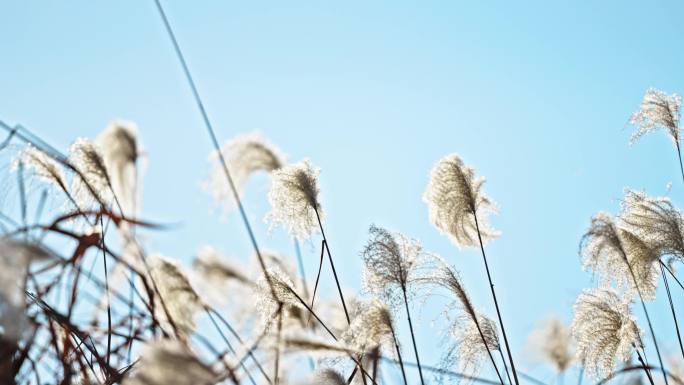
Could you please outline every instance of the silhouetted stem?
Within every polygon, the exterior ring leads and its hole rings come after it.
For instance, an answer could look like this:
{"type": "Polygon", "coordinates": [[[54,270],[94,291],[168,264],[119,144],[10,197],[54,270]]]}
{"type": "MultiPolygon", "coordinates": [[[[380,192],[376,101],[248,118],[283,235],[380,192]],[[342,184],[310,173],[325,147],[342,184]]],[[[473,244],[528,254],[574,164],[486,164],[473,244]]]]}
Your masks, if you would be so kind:
{"type": "Polygon", "coordinates": [[[684,166],[682,160],[681,150],[680,145],[678,139],[675,143],[680,167],[680,171],[682,176],[683,183],[684,181],[684,166]]]}
{"type": "Polygon", "coordinates": [[[636,276],[631,265],[628,260],[627,256],[622,250],[621,253],[623,260],[627,265],[636,288],[647,322],[651,336],[653,340],[658,360],[661,368],[663,368],[663,376],[665,385],[669,385],[669,384],[661,356],[656,337],[650,318],[649,314],[645,305],[642,294],[637,281],[636,276]]]}
{"type": "MultiPolygon", "coordinates": [[[[498,349],[502,362],[504,366],[508,381],[509,384],[512,384],[512,382],[509,371],[508,366],[504,357],[501,349],[498,349]]],[[[500,380],[501,380],[502,384],[504,383],[503,381],[496,365],[494,365],[500,380]]],[[[490,357],[493,361],[493,358],[490,352],[490,357]]],[[[482,338],[484,338],[483,335],[482,338]]]]}
{"type": "Polygon", "coordinates": [[[679,344],[681,354],[684,359],[684,346],[683,346],[680,332],[672,298],[666,274],[662,264],[659,264],[665,287],[674,322],[679,344]]]}
{"type": "Polygon", "coordinates": [[[414,330],[412,325],[412,321],[408,304],[408,298],[407,300],[406,290],[402,290],[403,294],[404,302],[407,314],[407,318],[409,325],[413,346],[419,373],[421,384],[424,385],[425,383],[424,381],[417,347],[414,330]]]}
{"type": "Polygon", "coordinates": [[[404,384],[404,385],[408,385],[403,361],[397,337],[393,327],[392,326],[391,330],[393,341],[397,355],[398,359],[398,361],[401,371],[404,384]]]}
{"type": "Polygon", "coordinates": [[[314,206],[314,211],[315,211],[321,233],[325,246],[325,248],[331,267],[340,298],[348,324],[351,324],[350,318],[344,298],[339,280],[336,271],[334,263],[329,249],[328,244],[327,238],[324,231],[318,210],[314,206]]]}
{"type": "Polygon", "coordinates": [[[481,251],[492,295],[499,322],[501,327],[507,353],[511,366],[511,368],[516,385],[519,385],[519,382],[515,366],[506,333],[504,324],[502,318],[497,299],[494,287],[489,269],[480,229],[478,219],[474,209],[472,213],[474,217],[481,251]]]}
{"type": "MultiPolygon", "coordinates": [[[[638,348],[634,347],[637,354],[638,359],[642,366],[648,378],[651,385],[655,385],[651,374],[647,367],[646,362],[645,364],[644,360],[639,352],[638,348]]],[[[665,376],[666,378],[666,373],[665,376]]]]}

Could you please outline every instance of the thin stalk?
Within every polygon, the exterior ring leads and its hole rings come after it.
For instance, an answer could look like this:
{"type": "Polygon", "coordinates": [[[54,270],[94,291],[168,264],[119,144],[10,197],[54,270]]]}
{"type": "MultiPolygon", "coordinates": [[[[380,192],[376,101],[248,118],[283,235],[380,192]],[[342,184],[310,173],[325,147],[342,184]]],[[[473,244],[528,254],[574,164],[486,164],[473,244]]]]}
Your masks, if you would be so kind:
{"type": "Polygon", "coordinates": [[[677,152],[680,168],[680,170],[682,177],[683,183],[684,181],[684,165],[682,161],[682,158],[680,144],[678,140],[675,142],[676,146],[677,152]]]}
{"type": "Polygon", "coordinates": [[[508,340],[498,303],[494,287],[489,269],[485,251],[478,220],[475,210],[471,213],[473,214],[475,221],[481,252],[490,286],[491,293],[492,295],[496,310],[498,319],[502,330],[502,334],[504,338],[505,345],[516,385],[520,385],[508,340]]]}
{"type": "Polygon", "coordinates": [[[645,364],[644,360],[637,347],[635,345],[635,350],[637,354],[638,359],[642,366],[648,378],[651,385],[655,385],[651,374],[646,363],[645,364]]]}
{"type": "Polygon", "coordinates": [[[662,268],[664,268],[677,283],[680,287],[681,288],[684,290],[684,285],[679,280],[670,268],[660,260],[659,261],[659,262],[662,268]]]}
{"type": "Polygon", "coordinates": [[[408,385],[404,365],[402,358],[401,352],[399,347],[398,340],[393,327],[392,326],[391,330],[394,346],[397,354],[398,360],[399,365],[401,370],[404,385],[408,385]]]}
{"type": "Polygon", "coordinates": [[[665,371],[665,367],[662,360],[656,337],[649,314],[645,305],[641,291],[639,287],[637,279],[632,267],[627,258],[627,255],[622,251],[621,253],[623,260],[627,265],[634,282],[646,320],[649,327],[649,330],[654,343],[654,347],[656,351],[657,357],[661,368],[663,368],[663,376],[665,385],[669,385],[665,371]]]}
{"type": "Polygon", "coordinates": [[[314,206],[314,208],[321,233],[325,245],[325,249],[329,260],[337,287],[339,295],[344,311],[348,324],[351,324],[350,318],[338,278],[333,260],[328,246],[328,242],[322,224],[318,210],[314,206]]]}
{"type": "Polygon", "coordinates": [[[423,377],[419,356],[416,343],[414,329],[413,331],[412,321],[408,304],[407,293],[406,295],[406,290],[402,290],[404,302],[407,314],[407,318],[413,345],[415,355],[419,373],[421,384],[425,384],[423,377]]]}
{"type": "Polygon", "coordinates": [[[666,274],[662,264],[659,264],[666,291],[674,322],[679,344],[681,353],[684,359],[684,345],[683,345],[676,315],[672,298],[666,274]]]}
{"type": "MultiPolygon", "coordinates": [[[[498,349],[499,353],[500,356],[507,376],[508,382],[508,384],[512,384],[512,382],[509,371],[508,366],[504,357],[501,349],[498,349]]],[[[500,375],[499,376],[499,377],[502,382],[502,384],[504,383],[500,375]]],[[[498,372],[498,367],[497,369],[497,374],[500,374],[498,372]]]]}
{"type": "Polygon", "coordinates": [[[278,311],[277,337],[276,348],[275,346],[276,354],[275,358],[274,379],[274,384],[277,385],[279,384],[279,373],[280,353],[281,349],[282,331],[282,304],[278,311]]]}

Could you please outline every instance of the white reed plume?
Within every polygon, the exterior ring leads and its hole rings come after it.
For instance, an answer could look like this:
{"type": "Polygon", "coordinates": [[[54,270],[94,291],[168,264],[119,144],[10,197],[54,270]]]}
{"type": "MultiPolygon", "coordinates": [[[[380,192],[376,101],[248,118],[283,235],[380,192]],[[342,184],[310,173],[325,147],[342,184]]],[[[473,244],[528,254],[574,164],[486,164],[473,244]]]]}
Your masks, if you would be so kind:
{"type": "Polygon", "coordinates": [[[562,320],[556,317],[550,317],[537,329],[532,332],[528,339],[528,343],[529,349],[536,359],[551,364],[559,374],[564,372],[572,365],[575,355],[575,348],[571,330],[562,320]]]}
{"type": "Polygon", "coordinates": [[[620,228],[613,218],[608,214],[600,212],[592,218],[590,227],[583,236],[580,253],[582,257],[583,267],[596,273],[602,286],[608,286],[614,282],[618,288],[625,290],[628,296],[634,296],[640,291],[644,300],[649,300],[655,297],[657,278],[657,265],[658,257],[654,250],[629,231],[620,228]]]}
{"type": "MultiPolygon", "coordinates": [[[[252,133],[237,136],[225,142],[221,148],[220,153],[225,161],[238,192],[242,192],[250,177],[257,172],[262,171],[269,173],[282,167],[285,163],[285,157],[281,154],[280,150],[263,138],[260,134],[252,133]]],[[[226,208],[231,209],[235,206],[234,198],[227,180],[218,152],[214,150],[210,154],[211,169],[208,178],[203,185],[205,190],[209,192],[217,203],[223,204],[226,208]]]]}
{"type": "Polygon", "coordinates": [[[681,213],[672,203],[669,198],[655,197],[648,197],[645,193],[628,190],[622,203],[622,211],[620,217],[623,224],[657,251],[663,257],[674,257],[680,260],[684,260],[684,218],[681,213]]]}
{"type": "Polygon", "coordinates": [[[24,166],[33,171],[34,175],[40,180],[46,183],[55,185],[63,191],[67,192],[66,181],[63,171],[63,167],[54,159],[46,153],[38,149],[31,144],[27,144],[13,164],[13,169],[17,170],[19,162],[23,163],[24,166]]]}
{"type": "Polygon", "coordinates": [[[319,189],[317,180],[320,170],[313,167],[307,159],[294,164],[289,165],[274,171],[272,175],[272,184],[268,197],[272,209],[265,219],[271,223],[271,227],[282,225],[286,227],[291,235],[299,239],[307,239],[318,230],[320,225],[318,219],[323,219],[324,215],[322,211],[319,199],[319,189]]]}
{"type": "Polygon", "coordinates": [[[198,251],[197,256],[193,262],[193,268],[205,279],[210,282],[217,284],[223,281],[229,281],[233,280],[243,284],[251,284],[250,279],[242,273],[243,268],[227,258],[218,250],[211,246],[204,246],[198,251]]]}
{"type": "Polygon", "coordinates": [[[457,298],[446,306],[446,313],[448,317],[451,310],[457,310],[455,321],[450,326],[450,333],[456,337],[454,342],[442,363],[451,364],[454,358],[459,362],[460,367],[474,371],[480,367],[480,362],[475,361],[488,357],[501,382],[504,382],[498,367],[492,354],[493,351],[500,351],[496,324],[477,312],[468,295],[457,271],[442,260],[435,256],[438,263],[437,267],[431,275],[426,276],[423,280],[428,284],[444,288],[457,298]],[[471,343],[469,339],[472,332],[476,332],[480,338],[471,352],[463,352],[468,347],[460,347],[461,339],[467,339],[471,343]],[[448,356],[455,353],[455,357],[448,356]],[[487,323],[482,325],[481,321],[487,323]],[[460,362],[463,358],[465,362],[460,362]]]}
{"type": "Polygon", "coordinates": [[[255,292],[256,296],[255,308],[261,317],[261,324],[262,328],[272,328],[279,311],[281,312],[282,322],[293,326],[300,325],[304,325],[306,320],[306,310],[302,303],[302,299],[296,291],[294,281],[288,274],[276,266],[268,268],[265,275],[258,280],[255,292]]]}
{"type": "Polygon", "coordinates": [[[478,229],[484,243],[500,235],[488,225],[488,214],[496,212],[496,206],[494,202],[480,191],[485,181],[484,177],[476,177],[474,169],[467,166],[457,154],[452,154],[445,157],[436,163],[432,171],[429,183],[423,197],[428,206],[430,222],[440,231],[447,234],[458,247],[479,247],[478,236],[478,229]]]}
{"type": "Polygon", "coordinates": [[[135,365],[133,373],[123,381],[122,385],[186,385],[190,384],[205,385],[212,385],[218,382],[219,376],[211,367],[204,363],[187,347],[176,340],[157,340],[149,343],[143,348],[139,362],[135,365]]]}
{"type": "Polygon", "coordinates": [[[32,263],[49,259],[50,255],[48,251],[39,245],[25,241],[16,240],[2,237],[0,241],[0,340],[15,341],[20,340],[27,328],[28,322],[25,312],[25,294],[24,290],[25,278],[32,263]]]}
{"type": "Polygon", "coordinates": [[[498,328],[495,321],[478,313],[477,324],[469,314],[460,314],[451,323],[450,334],[453,340],[449,348],[442,359],[443,366],[449,366],[456,362],[458,363],[458,371],[468,375],[476,375],[479,371],[483,360],[486,360],[488,355],[501,349],[497,330],[498,328]]]}
{"type": "Polygon", "coordinates": [[[640,109],[631,116],[630,123],[638,126],[638,130],[631,136],[630,143],[633,143],[644,135],[659,129],[665,129],[672,140],[677,145],[680,141],[680,131],[679,122],[680,116],[681,97],[676,94],[670,95],[653,88],[647,90],[641,103],[640,109]]]}
{"type": "Polygon", "coordinates": [[[363,279],[364,288],[370,292],[382,298],[391,306],[396,306],[403,302],[406,312],[412,339],[415,357],[418,365],[421,383],[424,383],[408,302],[408,298],[411,294],[411,289],[418,280],[422,262],[427,258],[427,254],[423,252],[422,247],[419,242],[397,233],[392,233],[384,229],[372,225],[369,230],[370,238],[362,253],[362,257],[364,262],[363,279]]]}
{"type": "Polygon", "coordinates": [[[342,335],[341,340],[351,349],[356,352],[363,354],[367,353],[373,349],[380,346],[388,347],[389,352],[393,351],[394,339],[394,327],[391,313],[388,307],[376,300],[369,303],[359,303],[351,323],[348,328],[342,335]]]}
{"type": "Polygon", "coordinates": [[[181,267],[178,263],[162,256],[158,255],[153,255],[148,258],[151,277],[159,292],[161,299],[157,301],[155,309],[158,319],[171,326],[175,326],[176,330],[184,335],[188,335],[193,333],[196,327],[195,320],[197,313],[202,310],[203,305],[202,301],[191,285],[181,267]]]}
{"type": "Polygon", "coordinates": [[[110,203],[112,195],[109,176],[100,150],[96,144],[89,140],[84,138],[79,138],[70,146],[69,161],[71,164],[81,175],[74,175],[72,182],[72,193],[80,208],[84,209],[92,207],[93,205],[101,203],[106,205],[110,203]]]}
{"type": "Polygon", "coordinates": [[[597,381],[610,375],[615,368],[616,361],[627,362],[635,348],[643,348],[640,331],[630,310],[630,302],[621,299],[613,289],[589,289],[583,291],[578,297],[574,306],[574,317],[571,329],[577,343],[577,358],[579,362],[583,362],[588,375],[597,381]]]}
{"type": "Polygon", "coordinates": [[[126,215],[133,216],[138,208],[136,204],[137,196],[139,192],[137,162],[140,151],[137,136],[137,127],[135,123],[124,121],[114,121],[98,137],[96,142],[101,152],[104,164],[110,178],[113,191],[126,215]]]}

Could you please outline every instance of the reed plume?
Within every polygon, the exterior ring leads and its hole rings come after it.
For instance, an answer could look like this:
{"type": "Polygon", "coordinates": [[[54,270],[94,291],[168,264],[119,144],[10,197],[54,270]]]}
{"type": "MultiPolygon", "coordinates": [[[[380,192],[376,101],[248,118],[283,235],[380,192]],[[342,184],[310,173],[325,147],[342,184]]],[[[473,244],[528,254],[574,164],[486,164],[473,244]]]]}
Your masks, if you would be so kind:
{"type": "Polygon", "coordinates": [[[443,233],[447,234],[457,247],[478,247],[478,234],[484,242],[495,238],[500,234],[488,225],[487,215],[497,211],[496,204],[488,197],[481,192],[482,187],[486,180],[482,177],[476,177],[474,169],[466,166],[461,158],[456,154],[451,154],[438,161],[432,170],[430,180],[423,197],[428,206],[430,222],[443,233]]]}
{"type": "Polygon", "coordinates": [[[18,167],[18,163],[20,162],[30,169],[38,179],[48,184],[53,184],[60,188],[63,192],[68,192],[66,179],[61,165],[54,159],[44,152],[38,149],[31,144],[27,144],[21,152],[13,165],[14,170],[18,167]]]}
{"type": "Polygon", "coordinates": [[[409,306],[408,299],[411,294],[411,289],[417,281],[421,262],[425,255],[419,242],[397,233],[392,233],[384,229],[372,225],[369,230],[370,238],[362,253],[362,258],[364,263],[363,278],[364,288],[370,292],[384,299],[389,305],[396,306],[403,302],[406,312],[412,339],[414,351],[422,384],[424,383],[409,306]]]}
{"type": "Polygon", "coordinates": [[[139,192],[137,162],[140,152],[137,136],[137,126],[134,122],[122,121],[114,121],[96,139],[97,146],[101,151],[101,157],[111,183],[111,187],[121,206],[125,215],[135,216],[137,196],[139,192]]]}
{"type": "Polygon", "coordinates": [[[684,166],[682,162],[681,151],[681,139],[680,116],[681,97],[676,94],[669,95],[663,92],[653,88],[649,88],[646,92],[641,103],[640,109],[631,115],[630,123],[637,126],[637,131],[630,137],[630,144],[634,143],[644,135],[660,129],[664,129],[672,141],[676,148],[682,177],[684,181],[684,166]]]}
{"type": "Polygon", "coordinates": [[[575,355],[575,345],[570,328],[560,319],[556,317],[551,317],[544,321],[542,325],[531,333],[528,340],[529,347],[537,359],[548,363],[552,365],[559,375],[563,373],[572,365],[575,355]]]}
{"type": "Polygon", "coordinates": [[[299,239],[307,239],[319,229],[318,217],[324,217],[319,200],[319,189],[317,181],[320,170],[313,167],[307,159],[294,164],[286,166],[273,172],[272,184],[268,197],[272,210],[266,217],[273,227],[281,225],[287,228],[290,234],[299,239]]]}
{"type": "Polygon", "coordinates": [[[658,256],[654,249],[650,247],[634,234],[627,230],[619,227],[618,223],[608,214],[601,212],[593,217],[589,228],[584,235],[580,247],[583,267],[596,273],[602,286],[609,286],[612,281],[629,296],[637,295],[639,291],[644,300],[651,300],[655,298],[658,273],[658,256]]]}
{"type": "Polygon", "coordinates": [[[577,359],[584,363],[584,367],[588,375],[594,379],[599,380],[611,375],[616,365],[616,361],[627,362],[635,349],[643,349],[641,338],[641,333],[630,310],[630,303],[621,299],[613,289],[589,289],[583,291],[578,297],[574,306],[574,318],[572,324],[572,333],[577,342],[577,359]]]}
{"type": "Polygon", "coordinates": [[[455,361],[459,363],[459,370],[466,370],[471,374],[476,374],[480,366],[479,359],[488,357],[502,385],[504,381],[492,353],[494,351],[501,352],[497,331],[495,323],[477,312],[470,299],[457,271],[438,258],[438,265],[432,274],[425,277],[425,282],[445,289],[457,298],[447,305],[446,311],[447,317],[454,309],[457,313],[449,327],[449,333],[454,338],[454,342],[442,361],[449,365],[455,361]],[[472,341],[473,332],[477,333],[479,340],[472,341]]]}
{"type": "Polygon", "coordinates": [[[72,181],[72,193],[78,205],[82,209],[86,209],[98,204],[109,204],[112,199],[112,191],[110,187],[110,180],[101,151],[96,144],[89,140],[84,138],[79,138],[70,146],[69,163],[79,172],[74,177],[72,181]]]}
{"type": "Polygon", "coordinates": [[[178,263],[162,256],[158,255],[153,255],[148,258],[150,269],[150,275],[158,290],[158,294],[161,298],[160,305],[155,309],[159,313],[157,317],[162,320],[175,331],[176,330],[184,335],[190,335],[195,331],[196,325],[195,319],[197,315],[202,309],[202,301],[191,285],[187,277],[178,263]]]}
{"type": "Polygon", "coordinates": [[[670,199],[659,197],[650,197],[642,192],[628,190],[622,202],[622,210],[620,217],[623,224],[647,243],[659,253],[661,257],[675,258],[681,261],[684,260],[684,218],[681,213],[672,203],[670,199]]]}
{"type": "MultiPolygon", "coordinates": [[[[221,146],[220,151],[224,159],[238,191],[242,192],[250,177],[254,174],[261,171],[270,173],[284,166],[285,159],[280,150],[266,140],[258,133],[240,135],[227,141],[221,146]]],[[[222,204],[229,209],[233,208],[235,204],[232,194],[224,173],[223,166],[220,161],[218,152],[215,150],[210,153],[209,158],[212,166],[208,178],[204,184],[204,189],[210,193],[216,202],[222,204]]]]}
{"type": "Polygon", "coordinates": [[[218,382],[219,376],[210,366],[204,363],[186,346],[176,340],[167,340],[163,339],[147,343],[141,353],[141,357],[132,375],[123,380],[123,385],[186,385],[190,384],[205,385],[212,385],[218,382]]]}

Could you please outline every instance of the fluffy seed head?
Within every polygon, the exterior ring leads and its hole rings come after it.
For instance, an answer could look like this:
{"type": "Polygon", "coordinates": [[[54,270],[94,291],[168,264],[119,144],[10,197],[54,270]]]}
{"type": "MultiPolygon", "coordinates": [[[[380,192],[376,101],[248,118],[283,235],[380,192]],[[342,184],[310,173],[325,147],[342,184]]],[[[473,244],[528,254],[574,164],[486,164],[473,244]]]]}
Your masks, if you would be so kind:
{"type": "Polygon", "coordinates": [[[662,256],[673,257],[684,261],[684,218],[681,213],[668,198],[656,198],[648,197],[645,193],[628,190],[622,203],[622,211],[620,218],[623,224],[657,251],[662,256]]]}
{"type": "Polygon", "coordinates": [[[528,344],[532,352],[539,360],[547,362],[554,366],[557,372],[561,373],[570,367],[574,359],[574,344],[570,328],[565,325],[560,319],[553,317],[545,321],[541,327],[533,331],[529,338],[528,344]]]}
{"type": "Polygon", "coordinates": [[[289,165],[277,170],[272,173],[273,178],[268,197],[272,209],[265,219],[271,222],[271,226],[283,225],[287,228],[290,234],[300,239],[307,239],[319,228],[317,213],[323,220],[323,214],[318,196],[319,192],[317,181],[320,170],[312,166],[308,160],[304,160],[295,164],[289,165]]]}
{"type": "Polygon", "coordinates": [[[44,182],[57,185],[60,189],[66,190],[66,183],[62,168],[57,161],[44,152],[36,148],[30,144],[27,144],[20,154],[13,167],[18,167],[18,162],[22,162],[28,169],[32,170],[35,176],[44,182]]]}
{"type": "Polygon", "coordinates": [[[124,121],[115,121],[108,126],[97,138],[97,144],[102,154],[102,160],[109,175],[114,193],[128,215],[135,214],[127,211],[135,209],[137,189],[137,175],[136,164],[139,152],[137,137],[137,127],[135,123],[124,121]]]}
{"type": "Polygon", "coordinates": [[[454,153],[438,161],[433,168],[427,188],[422,199],[427,203],[429,211],[429,220],[438,230],[449,235],[452,241],[459,247],[475,247],[479,245],[476,221],[476,216],[482,238],[485,242],[497,237],[498,233],[490,228],[488,224],[488,214],[496,211],[496,204],[481,192],[485,179],[481,177],[476,177],[473,169],[465,165],[461,158],[454,153]]]}
{"type": "Polygon", "coordinates": [[[150,256],[149,260],[151,277],[156,285],[162,300],[156,304],[155,312],[158,313],[157,318],[169,324],[173,323],[177,327],[179,331],[185,334],[190,334],[194,332],[195,328],[195,319],[196,315],[202,308],[202,301],[190,284],[180,265],[173,261],[164,257],[158,256],[150,256]]]}
{"type": "Polygon", "coordinates": [[[206,385],[212,385],[217,382],[218,376],[209,366],[200,361],[196,355],[177,340],[158,340],[147,344],[142,351],[140,360],[137,365],[134,373],[123,381],[123,385],[185,385],[189,384],[206,385]]]}
{"type": "Polygon", "coordinates": [[[107,204],[110,202],[112,196],[109,176],[105,164],[98,146],[89,140],[84,138],[78,138],[70,148],[69,161],[73,167],[79,171],[81,175],[75,175],[72,181],[72,189],[74,197],[81,208],[88,208],[100,202],[107,204]]]}
{"type": "Polygon", "coordinates": [[[449,348],[442,359],[442,365],[449,367],[455,362],[457,363],[459,372],[470,375],[476,375],[481,367],[483,360],[486,360],[488,356],[488,350],[493,352],[500,349],[500,345],[497,330],[497,323],[484,315],[478,314],[478,323],[476,324],[469,314],[461,314],[454,319],[451,325],[450,333],[453,340],[449,348]]]}
{"type": "Polygon", "coordinates": [[[612,283],[616,284],[618,288],[626,291],[626,295],[630,297],[638,293],[635,281],[644,299],[654,299],[657,280],[657,269],[658,257],[656,252],[633,233],[619,226],[611,216],[605,213],[599,213],[592,218],[591,224],[580,244],[580,251],[583,267],[596,273],[602,286],[608,286],[612,283]]]}
{"type": "Polygon", "coordinates": [[[676,144],[680,142],[680,131],[679,124],[680,114],[681,98],[678,94],[669,95],[653,88],[647,90],[641,103],[640,109],[631,116],[630,123],[638,126],[638,130],[631,136],[630,143],[633,143],[644,135],[659,129],[665,129],[672,140],[676,144]]]}
{"type": "MultiPolygon", "coordinates": [[[[249,134],[238,136],[224,143],[220,150],[237,189],[241,193],[252,174],[261,171],[269,173],[284,166],[285,160],[279,149],[268,142],[259,134],[249,134]]],[[[208,179],[203,186],[212,195],[216,202],[223,204],[228,208],[234,208],[235,202],[217,151],[215,150],[210,153],[211,170],[208,179]]]]}
{"type": "Polygon", "coordinates": [[[420,243],[399,233],[393,233],[381,228],[372,225],[369,230],[370,237],[362,253],[362,258],[364,263],[363,274],[363,280],[364,288],[375,295],[381,297],[390,305],[395,305],[403,299],[403,293],[408,293],[409,287],[417,280],[421,259],[425,257],[420,243]]]}
{"type": "Polygon", "coordinates": [[[590,289],[584,291],[579,295],[573,308],[574,312],[574,317],[571,329],[577,343],[577,360],[583,362],[588,375],[597,380],[604,378],[611,374],[615,367],[616,360],[626,362],[630,357],[635,346],[642,347],[641,333],[630,311],[630,303],[620,299],[616,292],[610,289],[590,289]]]}
{"type": "Polygon", "coordinates": [[[270,324],[273,328],[272,322],[276,317],[279,308],[282,304],[283,323],[293,322],[294,326],[300,324],[305,320],[306,316],[305,310],[297,297],[295,285],[292,278],[285,272],[277,267],[273,266],[267,270],[268,278],[264,275],[257,281],[256,292],[256,308],[261,317],[261,321],[263,328],[270,324]]]}
{"type": "Polygon", "coordinates": [[[353,319],[350,326],[344,333],[341,338],[353,351],[366,353],[384,344],[391,346],[393,339],[392,335],[394,328],[391,313],[387,306],[376,300],[369,303],[359,303],[353,319]]]}

